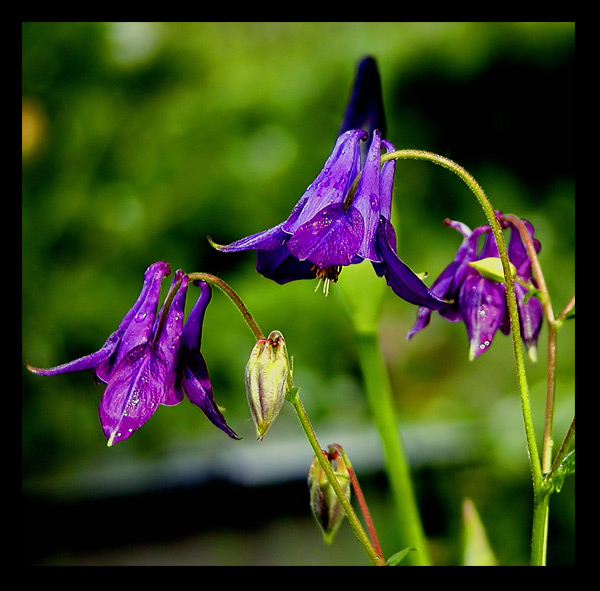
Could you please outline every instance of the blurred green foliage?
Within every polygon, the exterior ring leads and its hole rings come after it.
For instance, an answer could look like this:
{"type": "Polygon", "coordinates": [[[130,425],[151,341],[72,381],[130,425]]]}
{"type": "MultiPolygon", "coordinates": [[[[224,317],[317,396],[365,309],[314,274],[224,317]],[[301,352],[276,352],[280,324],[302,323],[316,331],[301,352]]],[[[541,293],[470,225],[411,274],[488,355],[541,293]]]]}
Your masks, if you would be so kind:
{"type": "MultiPolygon", "coordinates": [[[[242,297],[265,332],[282,330],[294,359],[295,379],[311,417],[319,425],[369,426],[350,325],[334,289],[327,299],[309,281],[277,286],[255,273],[253,253],[226,255],[212,250],[206,235],[223,244],[280,223],[320,169],[335,140],[359,58],[369,53],[378,59],[388,117],[388,139],[399,148],[419,148],[449,156],[475,175],[496,208],[530,219],[543,245],[541,261],[556,309],[564,307],[574,290],[574,182],[573,147],[574,23],[218,23],[25,23],[22,29],[23,98],[22,301],[23,359],[37,366],[53,366],[98,349],[137,297],[146,266],[161,259],[187,271],[207,271],[225,278],[242,297]]],[[[436,460],[412,446],[422,504],[438,507],[424,519],[434,538],[456,540],[463,496],[473,498],[501,564],[527,562],[530,508],[528,468],[509,339],[500,335],[484,356],[468,363],[466,331],[435,316],[429,328],[406,342],[416,310],[390,293],[386,298],[380,336],[404,425],[426,425],[465,421],[478,427],[476,463],[464,462],[462,455],[436,460]]],[[[218,403],[226,408],[228,422],[245,440],[231,442],[187,402],[173,408],[164,407],[129,441],[107,451],[96,414],[102,389],[83,373],[47,379],[23,374],[23,473],[26,493],[35,495],[41,477],[60,484],[63,475],[121,462],[150,460],[187,441],[217,440],[219,446],[253,446],[253,427],[245,401],[243,369],[254,342],[231,302],[216,292],[206,318],[203,346],[218,403]]],[[[428,270],[431,281],[453,257],[461,237],[441,224],[446,216],[477,226],[485,219],[466,187],[449,172],[425,163],[402,162],[397,165],[394,210],[401,257],[417,271],[428,270]]],[[[560,333],[556,434],[562,437],[574,408],[574,326],[568,323],[560,333]]],[[[550,537],[550,558],[559,564],[573,562],[573,493],[567,484],[551,508],[560,543],[550,537]]],[[[544,400],[544,331],[537,365],[529,364],[534,410],[541,419],[544,400]]],[[[300,431],[293,413],[283,411],[268,438],[282,442],[300,431]]]]}

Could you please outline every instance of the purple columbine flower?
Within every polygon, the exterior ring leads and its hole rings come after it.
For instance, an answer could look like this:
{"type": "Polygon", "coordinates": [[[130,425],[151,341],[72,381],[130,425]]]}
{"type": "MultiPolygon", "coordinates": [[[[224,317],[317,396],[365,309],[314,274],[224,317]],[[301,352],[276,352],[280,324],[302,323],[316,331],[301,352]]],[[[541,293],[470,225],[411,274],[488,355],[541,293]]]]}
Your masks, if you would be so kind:
{"type": "Polygon", "coordinates": [[[107,384],[99,409],[101,423],[109,446],[125,439],[147,422],[160,405],[173,405],[179,403],[186,394],[190,401],[200,407],[211,422],[233,438],[240,439],[229,427],[215,402],[206,365],[199,349],[203,317],[211,296],[209,284],[202,283],[200,296],[184,325],[184,310],[189,278],[180,270],[175,272],[169,293],[159,313],[157,311],[162,279],[169,274],[169,266],[163,262],[156,262],[147,269],[141,293],[134,305],[125,316],[117,329],[97,352],[53,368],[44,369],[27,366],[34,374],[49,376],[80,370],[92,370],[96,380],[107,384]]]}
{"type": "MultiPolygon", "coordinates": [[[[451,322],[465,322],[470,345],[469,358],[473,359],[488,350],[498,329],[505,334],[510,333],[505,287],[503,283],[486,277],[469,264],[474,262],[500,257],[490,225],[484,225],[472,230],[461,222],[446,220],[446,224],[463,234],[463,240],[454,259],[442,272],[432,285],[438,294],[454,302],[438,310],[440,315],[451,322]],[[477,252],[480,236],[484,236],[481,250],[477,252]]],[[[535,359],[536,347],[543,316],[541,302],[535,297],[528,297],[528,290],[522,283],[537,286],[532,276],[531,263],[518,230],[509,223],[503,221],[503,227],[510,227],[511,234],[508,246],[508,257],[516,272],[515,290],[519,312],[521,335],[531,357],[535,359]]],[[[432,311],[420,306],[415,324],[408,334],[409,339],[429,324],[432,311]]],[[[538,253],[541,247],[540,242],[533,238],[534,227],[526,220],[522,220],[526,226],[538,253]]]]}
{"type": "Polygon", "coordinates": [[[271,228],[226,245],[218,245],[211,241],[218,250],[229,253],[256,249],[258,272],[281,285],[293,280],[317,278],[324,281],[326,293],[330,282],[336,282],[343,267],[367,260],[371,261],[377,274],[386,278],[388,284],[398,296],[411,303],[437,309],[449,303],[430,291],[423,282],[397,255],[395,233],[391,223],[391,207],[395,160],[390,160],[381,165],[381,151],[392,152],[396,150],[389,141],[382,139],[380,130],[373,125],[385,126],[378,73],[374,60],[366,58],[361,64],[341,132],[322,170],[301,197],[286,220],[271,228]],[[365,142],[366,153],[361,150],[361,142],[365,142]]]}

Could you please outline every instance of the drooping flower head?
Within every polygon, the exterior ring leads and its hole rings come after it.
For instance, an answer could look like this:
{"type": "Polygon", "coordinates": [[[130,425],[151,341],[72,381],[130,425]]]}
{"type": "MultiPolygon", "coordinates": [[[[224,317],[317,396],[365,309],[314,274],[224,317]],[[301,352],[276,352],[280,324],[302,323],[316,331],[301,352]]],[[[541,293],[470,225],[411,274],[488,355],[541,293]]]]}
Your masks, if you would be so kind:
{"type": "MultiPolygon", "coordinates": [[[[432,288],[441,296],[454,301],[450,304],[438,310],[440,315],[451,322],[464,322],[469,340],[469,358],[474,358],[488,350],[498,329],[506,335],[510,332],[505,286],[503,282],[490,278],[490,274],[482,271],[485,266],[476,264],[488,261],[499,261],[499,253],[490,225],[483,225],[472,230],[461,222],[446,220],[446,224],[462,234],[463,240],[454,259],[433,283],[432,288]],[[480,250],[478,243],[483,235],[483,244],[480,250]]],[[[541,303],[536,297],[532,297],[524,283],[536,287],[532,272],[531,263],[522,239],[517,229],[497,212],[504,228],[510,228],[510,237],[508,245],[508,257],[518,280],[514,284],[519,313],[521,335],[531,357],[535,358],[536,347],[543,316],[541,303]]],[[[415,324],[408,334],[409,339],[429,324],[432,311],[420,306],[415,324]]],[[[533,238],[534,228],[527,220],[521,220],[525,225],[538,253],[541,247],[539,241],[533,238]]]]}
{"type": "Polygon", "coordinates": [[[256,271],[282,285],[292,280],[316,278],[325,281],[326,291],[330,282],[336,282],[343,267],[367,260],[371,261],[377,274],[385,277],[393,291],[408,302],[434,309],[444,306],[447,302],[433,293],[411,269],[397,256],[395,233],[391,223],[391,205],[395,160],[390,160],[381,165],[381,152],[389,153],[395,151],[394,145],[381,137],[381,130],[373,125],[385,125],[377,66],[372,58],[366,58],[360,65],[358,75],[340,134],[323,168],[301,197],[286,220],[271,228],[226,245],[213,244],[218,250],[229,253],[255,249],[257,256],[256,271]],[[361,152],[364,141],[365,153],[361,152]]]}
{"type": "Polygon", "coordinates": [[[160,405],[172,405],[180,403],[186,394],[191,402],[200,407],[211,422],[233,438],[239,438],[227,424],[214,399],[206,365],[199,349],[203,317],[211,296],[210,286],[202,282],[200,296],[184,325],[184,311],[188,285],[188,276],[180,270],[176,271],[169,292],[161,309],[157,312],[162,279],[169,274],[169,266],[163,262],[156,262],[147,269],[141,293],[134,305],[125,316],[117,329],[97,352],[53,368],[44,369],[27,366],[30,371],[39,375],[50,376],[81,370],[92,370],[97,381],[107,384],[99,409],[100,420],[109,446],[125,439],[147,422],[160,405]]]}

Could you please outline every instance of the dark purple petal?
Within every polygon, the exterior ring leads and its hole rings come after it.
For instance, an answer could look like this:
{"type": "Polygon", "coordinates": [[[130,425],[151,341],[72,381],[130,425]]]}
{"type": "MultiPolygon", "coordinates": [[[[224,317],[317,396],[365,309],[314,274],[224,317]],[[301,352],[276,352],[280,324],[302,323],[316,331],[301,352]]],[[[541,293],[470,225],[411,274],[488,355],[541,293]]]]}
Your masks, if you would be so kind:
{"type": "Polygon", "coordinates": [[[292,216],[283,224],[282,229],[292,235],[301,226],[312,219],[322,210],[330,205],[342,204],[349,189],[360,168],[360,149],[359,142],[367,137],[367,133],[361,130],[354,129],[347,132],[338,137],[332,153],[317,177],[307,189],[303,197],[306,201],[298,216],[292,216]]]}
{"type": "Polygon", "coordinates": [[[381,209],[380,188],[381,166],[380,162],[381,156],[381,141],[378,129],[374,130],[371,145],[367,154],[360,179],[351,206],[360,212],[364,225],[364,230],[360,247],[356,254],[362,258],[377,262],[381,261],[375,249],[375,239],[378,229],[381,209]]]}
{"type": "Polygon", "coordinates": [[[102,362],[95,371],[97,378],[106,383],[110,380],[111,372],[130,351],[140,345],[146,343],[150,339],[157,311],[162,279],[170,272],[168,265],[162,261],[150,266],[145,275],[143,288],[136,304],[125,317],[118,330],[120,334],[120,340],[117,348],[113,355],[102,362]]]}
{"type": "Polygon", "coordinates": [[[150,265],[145,272],[143,286],[135,304],[125,316],[121,322],[116,332],[122,334],[129,326],[136,316],[140,308],[146,301],[148,296],[148,292],[155,289],[157,283],[159,286],[164,277],[169,275],[170,271],[169,265],[165,262],[159,261],[150,265]]]}
{"type": "Polygon", "coordinates": [[[164,389],[164,393],[161,403],[165,405],[171,405],[178,404],[184,398],[180,390],[176,388],[177,366],[183,339],[183,324],[185,309],[185,304],[188,285],[188,277],[181,271],[177,271],[171,289],[177,289],[166,314],[161,313],[157,320],[156,332],[153,343],[153,354],[159,357],[166,370],[164,389]]]}
{"type": "Polygon", "coordinates": [[[280,284],[284,284],[294,280],[315,278],[316,274],[313,262],[307,261],[300,261],[291,254],[287,245],[285,244],[276,249],[270,250],[257,250],[257,259],[256,270],[264,276],[280,284]]]}
{"type": "Polygon", "coordinates": [[[217,405],[214,397],[207,367],[204,359],[200,352],[191,350],[186,348],[184,354],[184,367],[182,375],[182,386],[189,400],[201,409],[206,416],[212,423],[231,437],[235,439],[241,438],[228,426],[224,417],[217,405]]]}
{"type": "MultiPolygon", "coordinates": [[[[508,254],[510,262],[514,265],[520,278],[526,281],[530,281],[532,277],[531,262],[524,243],[517,228],[511,226],[511,230],[508,248],[508,254]]],[[[541,245],[539,241],[533,237],[534,229],[530,222],[526,220],[521,220],[527,228],[528,232],[533,240],[535,250],[538,254],[541,249],[541,245]]]]}
{"type": "Polygon", "coordinates": [[[520,329],[522,338],[526,346],[530,351],[535,350],[540,332],[543,319],[543,310],[542,305],[538,298],[531,296],[525,302],[525,297],[528,291],[525,287],[517,283],[514,284],[518,307],[520,320],[520,329]]]}
{"type": "Polygon", "coordinates": [[[240,438],[233,430],[229,428],[224,417],[218,408],[213,395],[208,369],[200,350],[203,323],[207,307],[211,300],[212,290],[208,283],[202,281],[197,283],[201,289],[201,293],[189,314],[183,330],[182,348],[180,363],[180,385],[190,401],[201,409],[212,423],[231,437],[236,439],[240,438]]]}
{"type": "Polygon", "coordinates": [[[126,438],[148,421],[157,409],[163,398],[165,381],[167,369],[159,357],[152,354],[152,346],[147,343],[139,346],[130,351],[114,369],[109,383],[101,400],[99,411],[101,423],[109,446],[126,438]]]}
{"type": "Polygon", "coordinates": [[[340,133],[353,129],[364,129],[370,133],[375,129],[379,129],[382,135],[386,135],[386,124],[382,93],[380,75],[375,60],[371,57],[367,56],[360,61],[351,95],[341,128],[340,133]]]}
{"type": "Polygon", "coordinates": [[[460,290],[460,306],[467,331],[470,345],[470,359],[473,359],[488,349],[496,332],[504,320],[506,310],[504,285],[487,279],[474,272],[466,278],[460,290]]]}
{"type": "Polygon", "coordinates": [[[361,243],[364,231],[364,223],[360,212],[352,207],[348,211],[344,210],[343,203],[331,205],[317,212],[315,216],[306,223],[298,228],[287,243],[290,253],[299,260],[307,260],[320,268],[351,264],[354,260],[361,243]]]}
{"type": "Polygon", "coordinates": [[[215,243],[209,238],[212,245],[221,252],[237,252],[247,250],[272,250],[281,247],[290,238],[290,233],[283,230],[284,223],[293,223],[299,216],[309,196],[305,193],[297,203],[286,220],[280,224],[264,231],[246,237],[227,245],[220,245],[215,243]]]}
{"type": "Polygon", "coordinates": [[[149,333],[156,310],[161,281],[170,271],[167,263],[160,261],[149,266],[145,273],[143,287],[135,303],[122,320],[116,331],[110,335],[104,344],[98,351],[70,362],[50,368],[43,369],[27,365],[28,369],[34,373],[45,376],[52,376],[68,372],[93,369],[99,381],[106,382],[114,365],[131,349],[144,341],[136,342],[136,330],[142,334],[149,333]],[[142,317],[149,307],[150,317],[142,317]],[[130,329],[133,324],[135,330],[130,329]]]}
{"type": "Polygon", "coordinates": [[[211,241],[212,245],[221,252],[237,252],[246,250],[263,249],[270,250],[278,247],[285,243],[290,235],[282,230],[282,224],[264,231],[246,237],[227,245],[219,245],[211,241]]]}
{"type": "MultiPolygon", "coordinates": [[[[380,215],[391,222],[391,209],[396,159],[385,161],[382,167],[380,181],[380,215]]],[[[382,144],[386,151],[388,153],[396,151],[395,147],[388,140],[382,140],[382,144]]]]}
{"type": "Polygon", "coordinates": [[[481,251],[477,259],[479,260],[484,259],[490,257],[499,257],[499,253],[495,238],[489,226],[486,226],[487,233],[485,234],[484,243],[482,247],[481,251]]]}
{"type": "Polygon", "coordinates": [[[212,298],[212,287],[206,282],[200,280],[197,284],[201,290],[198,298],[187,318],[183,330],[183,335],[182,344],[189,349],[200,350],[202,331],[206,310],[212,298]]]}
{"type": "Polygon", "coordinates": [[[422,330],[429,325],[431,317],[432,311],[431,309],[421,306],[417,309],[417,318],[414,325],[407,335],[407,339],[411,339],[416,333],[422,330]]]}
{"type": "Polygon", "coordinates": [[[38,375],[47,376],[52,376],[69,372],[94,369],[108,359],[115,350],[119,341],[119,334],[113,333],[108,339],[100,350],[88,355],[64,364],[50,368],[39,368],[25,364],[28,370],[38,375]]]}
{"type": "Polygon", "coordinates": [[[377,237],[377,244],[383,263],[374,265],[377,273],[385,276],[388,284],[398,296],[410,303],[436,310],[448,305],[449,301],[433,293],[417,275],[397,256],[395,246],[396,240],[393,225],[382,217],[377,237]]]}

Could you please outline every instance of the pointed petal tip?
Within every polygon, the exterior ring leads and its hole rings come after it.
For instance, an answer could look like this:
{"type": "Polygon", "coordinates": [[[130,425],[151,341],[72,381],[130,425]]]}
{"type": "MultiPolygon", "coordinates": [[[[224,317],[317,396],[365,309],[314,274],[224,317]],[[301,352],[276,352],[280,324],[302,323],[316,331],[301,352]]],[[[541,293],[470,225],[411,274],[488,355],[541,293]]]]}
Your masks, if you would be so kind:
{"type": "Polygon", "coordinates": [[[536,363],[538,359],[537,353],[537,349],[536,345],[531,345],[527,350],[528,355],[530,359],[533,363],[536,363]]]}
{"type": "Polygon", "coordinates": [[[227,247],[224,245],[214,242],[214,241],[211,236],[207,236],[207,240],[211,246],[217,250],[221,250],[227,247]]]}

